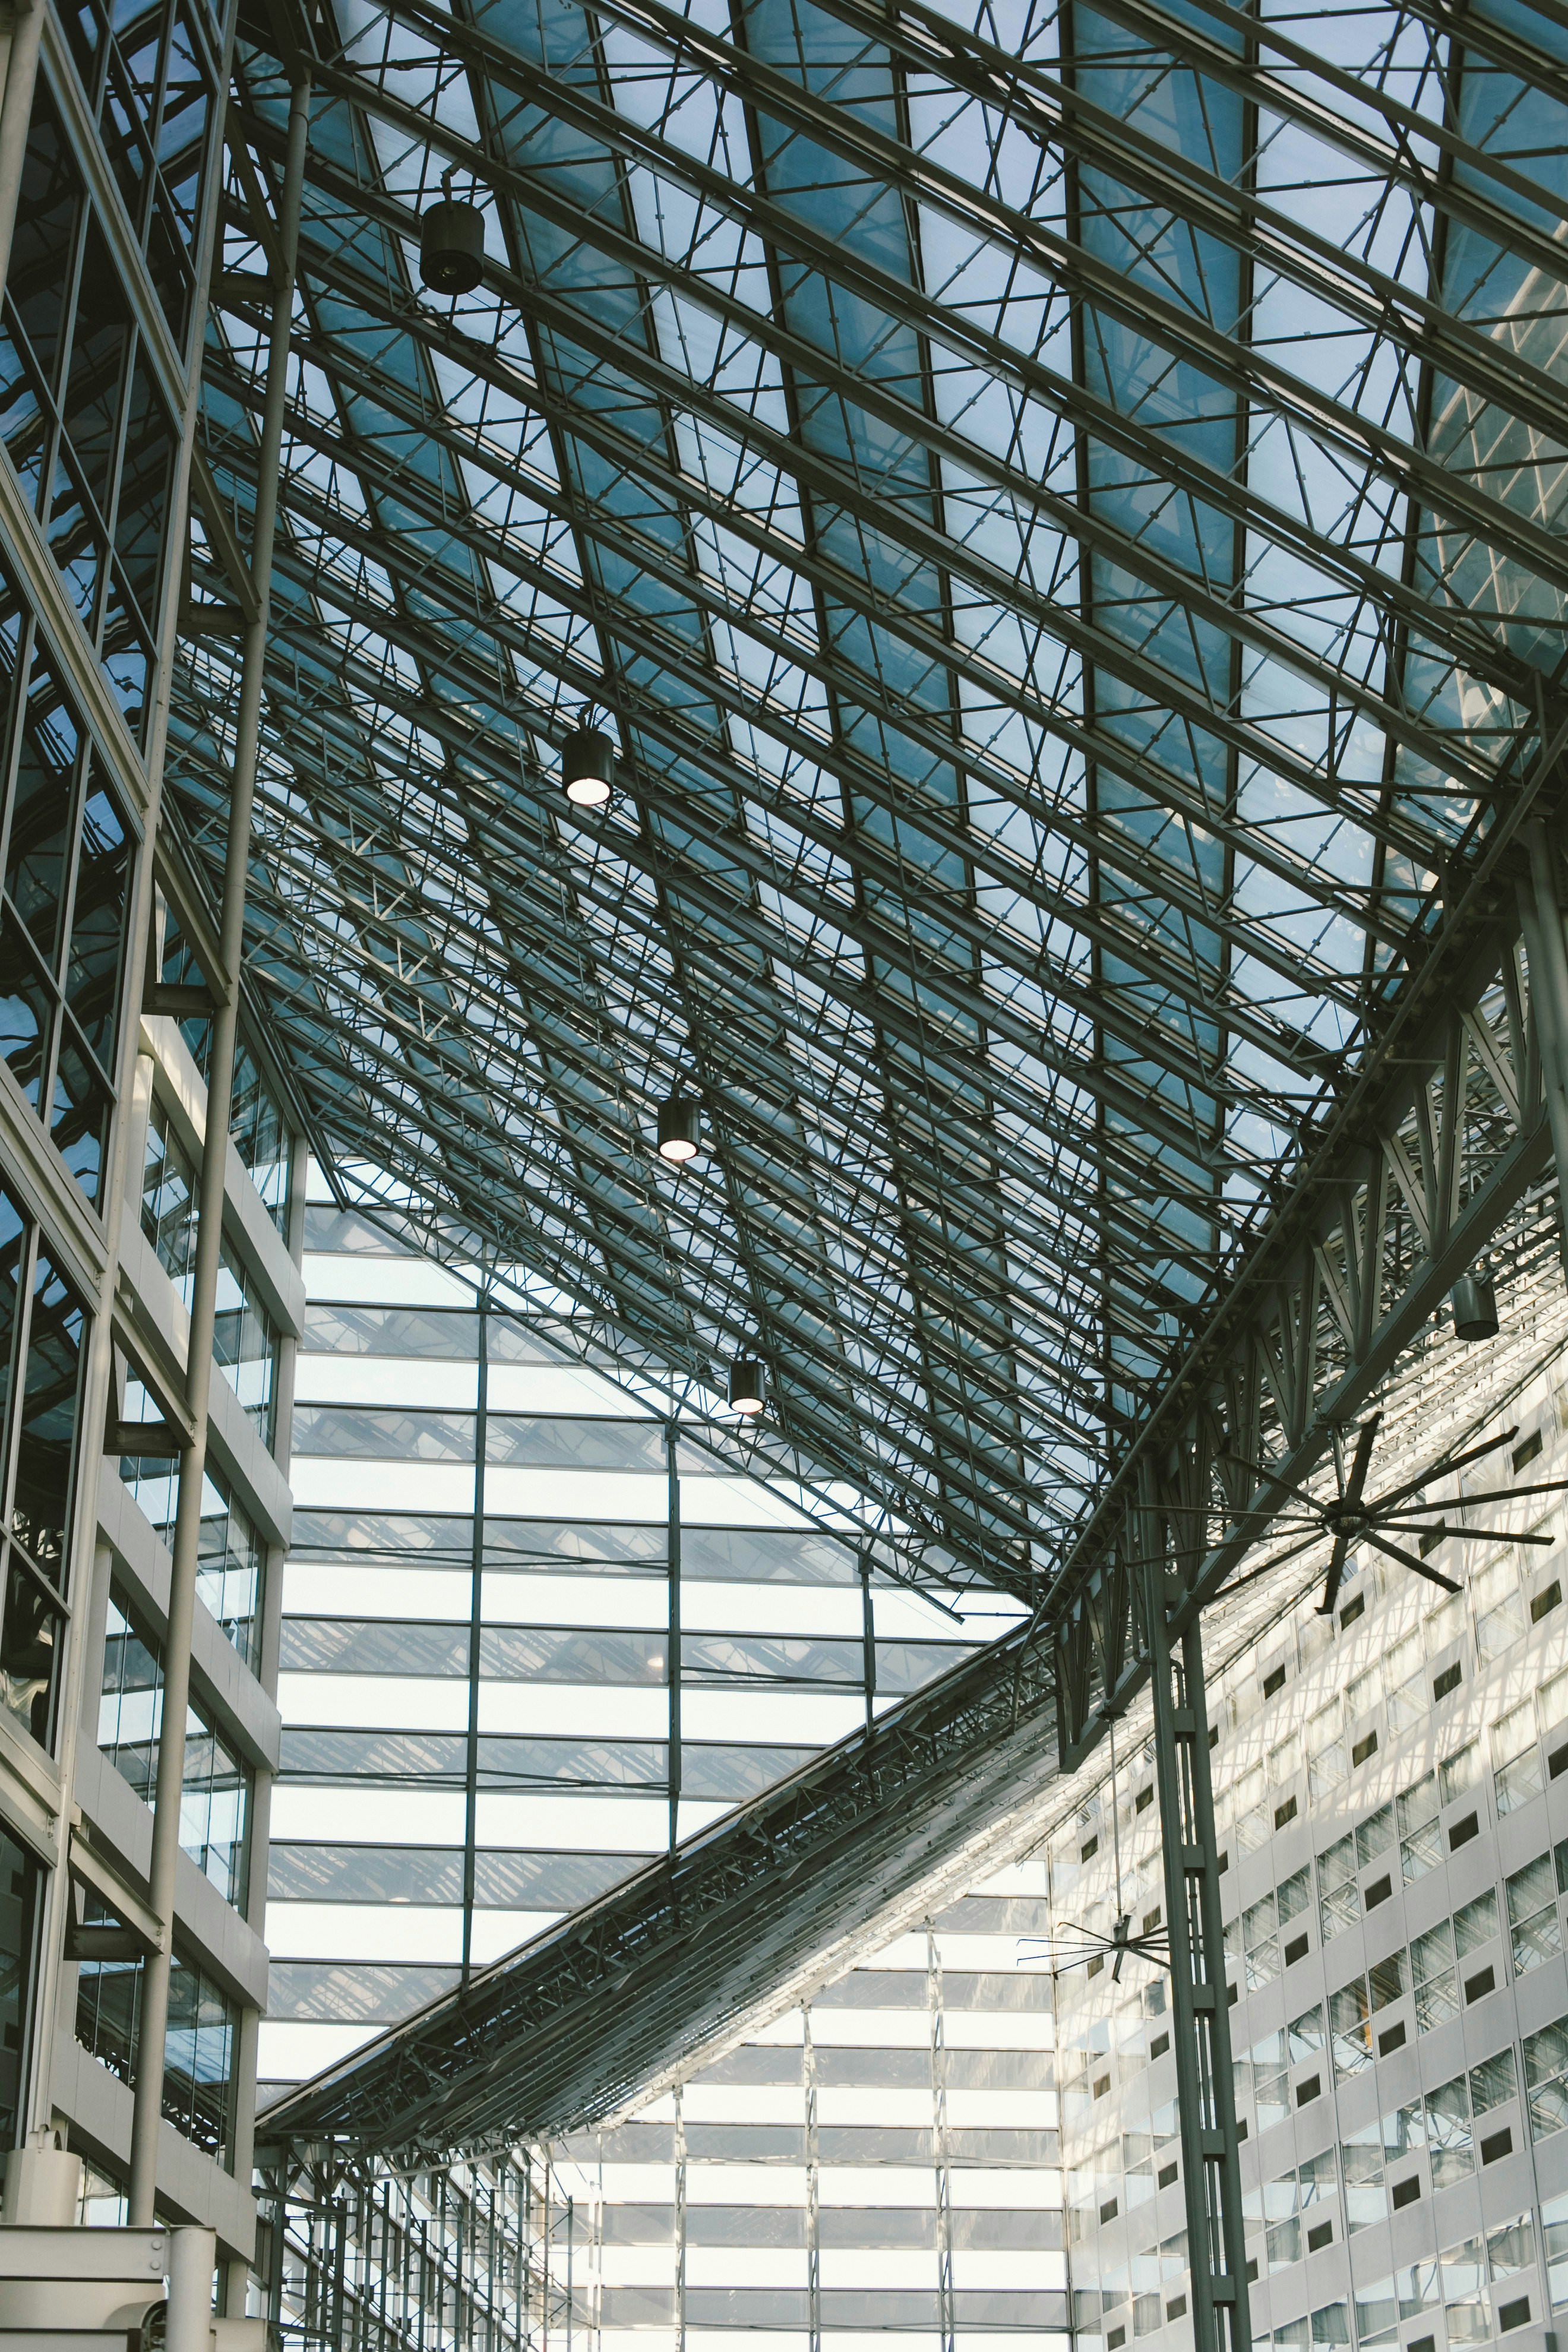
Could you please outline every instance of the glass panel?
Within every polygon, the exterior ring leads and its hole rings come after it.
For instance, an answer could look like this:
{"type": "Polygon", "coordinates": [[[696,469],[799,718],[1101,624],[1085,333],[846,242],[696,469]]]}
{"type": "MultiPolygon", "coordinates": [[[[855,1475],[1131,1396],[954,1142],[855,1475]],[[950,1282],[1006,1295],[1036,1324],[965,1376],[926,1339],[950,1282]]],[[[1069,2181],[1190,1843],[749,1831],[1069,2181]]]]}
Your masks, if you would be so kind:
{"type": "Polygon", "coordinates": [[[0,2146],[16,2146],[23,2085],[22,2072],[31,2020],[33,1984],[35,1916],[41,1873],[33,1857],[22,1844],[0,1826],[0,2146]]]}
{"type": "MultiPolygon", "coordinates": [[[[244,1902],[250,1782],[248,1774],[194,1706],[188,1707],[182,1783],[181,1846],[230,1904],[244,1902]]],[[[119,1595],[110,1604],[98,1730],[99,1748],[144,1802],[152,1803],[155,1790],[163,1699],[161,1654],[158,1646],[138,1627],[119,1595]]]]}
{"type": "Polygon", "coordinates": [[[106,1074],[113,1075],[133,846],[114,796],[105,784],[94,778],[87,787],[82,813],[65,983],[66,998],[85,1042],[106,1074]]]}
{"type": "Polygon", "coordinates": [[[254,1278],[233,1249],[226,1234],[221,1244],[213,1355],[269,1450],[275,1434],[275,1386],[279,1341],[277,1330],[256,1292],[254,1278]]]}
{"type": "Polygon", "coordinates": [[[177,438],[166,409],[152,383],[142,356],[139,353],[127,405],[125,434],[114,534],[115,549],[131,598],[148,632],[156,631],[164,541],[177,438]]]}
{"type": "Polygon", "coordinates": [[[11,1533],[26,1546],[34,1560],[57,1585],[62,1577],[76,1428],[85,1317],[74,1293],[55,1270],[40,1246],[37,1259],[17,1435],[11,1533]]]}
{"type": "Polygon", "coordinates": [[[36,650],[29,678],[17,772],[12,793],[5,846],[5,889],[52,974],[58,968],[60,926],[67,886],[73,806],[72,775],[83,739],[79,725],[46,658],[36,650]]]}
{"type": "Polygon", "coordinates": [[[266,1086],[250,1050],[242,1038],[236,1053],[231,1114],[231,1136],[237,1152],[279,1233],[287,1239],[289,1214],[291,1170],[289,1131],[278,1105],[266,1086]]]}
{"type": "Polygon", "coordinates": [[[52,1709],[63,1620],[59,1601],[19,1550],[8,1550],[0,1626],[0,1700],[8,1715],[43,1748],[52,1746],[52,1709]]]}
{"type": "Polygon", "coordinates": [[[141,1223],[160,1261],[189,1306],[196,1245],[199,1179],[195,1163],[174,1128],[164,1104],[154,1095],[149,1119],[142,1194],[141,1223]]]}
{"type": "Polygon", "coordinates": [[[232,2005],[201,1969],[182,1960],[176,1952],[171,1969],[167,2045],[163,2102],[163,2116],[187,2138],[228,2167],[233,2158],[229,2144],[233,2063],[237,2020],[232,2005]]]}

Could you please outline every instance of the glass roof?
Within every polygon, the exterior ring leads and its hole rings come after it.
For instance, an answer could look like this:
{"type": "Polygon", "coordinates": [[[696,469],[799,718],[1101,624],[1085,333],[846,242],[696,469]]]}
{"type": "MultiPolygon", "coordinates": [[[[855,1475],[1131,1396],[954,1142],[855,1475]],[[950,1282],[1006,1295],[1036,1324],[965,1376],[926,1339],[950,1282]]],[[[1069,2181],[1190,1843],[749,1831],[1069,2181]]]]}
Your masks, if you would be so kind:
{"type": "MultiPolygon", "coordinates": [[[[311,18],[241,21],[225,238],[205,368],[205,452],[245,528],[254,499],[271,227],[284,155],[288,44],[311,56],[314,88],[251,900],[251,978],[323,1156],[385,1168],[443,1223],[548,1276],[606,1346],[641,1349],[711,1383],[743,1346],[773,1365],[775,1446],[896,1513],[931,1563],[1032,1591],[1357,1070],[1490,816],[1556,730],[1568,550],[1562,537],[1568,34],[1550,5],[1447,6],[1244,9],[1221,0],[941,7],[858,0],[438,5],[321,0],[311,18]],[[417,225],[446,173],[484,212],[484,281],[456,301],[420,287],[417,225]],[[558,788],[560,745],[588,712],[617,740],[620,789],[603,814],[571,808],[558,788]],[[678,1176],[651,1150],[656,1106],[682,1077],[701,1088],[712,1150],[678,1176]]],[[[190,635],[175,692],[169,775],[198,853],[220,861],[237,647],[190,635]]],[[[197,528],[192,593],[228,593],[197,528]]]]}

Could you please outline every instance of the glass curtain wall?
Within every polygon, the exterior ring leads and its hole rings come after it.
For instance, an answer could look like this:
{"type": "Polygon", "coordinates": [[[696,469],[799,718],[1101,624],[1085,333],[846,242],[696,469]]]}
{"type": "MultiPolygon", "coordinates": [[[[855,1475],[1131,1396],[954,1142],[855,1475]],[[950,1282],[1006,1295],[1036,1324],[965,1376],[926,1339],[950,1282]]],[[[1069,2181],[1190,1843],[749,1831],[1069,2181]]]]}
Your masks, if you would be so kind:
{"type": "Polygon", "coordinates": [[[677,1540],[671,1543],[668,1424],[569,1357],[543,1322],[479,1306],[468,1283],[390,1243],[378,1226],[319,1202],[307,1211],[308,1324],[297,1367],[291,1477],[297,1504],[281,1627],[282,1770],[272,1805],[268,1941],[273,1956],[271,2013],[262,2031],[262,2078],[280,2082],[311,2074],[490,1961],[790,1769],[963,1656],[1019,1613],[1010,1601],[896,1589],[863,1586],[857,1551],[806,1523],[778,1493],[720,1469],[691,1436],[675,1439],[677,1540]]]}
{"type": "Polygon", "coordinates": [[[580,2277],[601,2352],[727,2351],[743,2345],[754,2352],[867,2352],[891,2338],[912,2352],[995,2343],[1016,2352],[1066,2352],[1070,2342],[1054,2071],[1051,1977],[1019,1964],[1019,1938],[1046,1929],[1045,1861],[1015,1862],[874,1952],[855,1969],[611,2129],[573,2137],[557,2153],[560,2185],[575,2198],[580,2277]]]}

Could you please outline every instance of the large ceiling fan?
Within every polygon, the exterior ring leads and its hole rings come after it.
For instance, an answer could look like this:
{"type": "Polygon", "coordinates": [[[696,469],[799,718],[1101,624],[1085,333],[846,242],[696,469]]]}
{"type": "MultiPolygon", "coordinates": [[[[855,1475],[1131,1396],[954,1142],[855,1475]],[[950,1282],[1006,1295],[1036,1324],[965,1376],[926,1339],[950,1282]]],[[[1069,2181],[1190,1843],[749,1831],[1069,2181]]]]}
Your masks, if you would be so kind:
{"type": "Polygon", "coordinates": [[[1568,1480],[1556,1480],[1423,1501],[1426,1491],[1494,1453],[1519,1436],[1516,1425],[1467,1449],[1445,1452],[1417,1475],[1379,1493],[1368,1496],[1367,1482],[1382,1413],[1378,1410],[1355,1433],[1353,1452],[1349,1451],[1349,1433],[1337,1427],[1333,1433],[1337,1493],[1321,1499],[1252,1462],[1240,1464],[1256,1477],[1282,1485],[1294,1504],[1276,1519],[1270,1533],[1292,1538],[1258,1567],[1223,1588],[1221,1599],[1283,1565],[1327,1536],[1333,1539],[1319,1614],[1332,1613],[1351,1548],[1365,1543],[1448,1593],[1457,1593],[1462,1587],[1394,1537],[1424,1538],[1423,1550],[1450,1533],[1474,1541],[1551,1548],[1551,1537],[1449,1524],[1448,1514],[1462,1514],[1481,1506],[1568,1490],[1568,1480]]]}

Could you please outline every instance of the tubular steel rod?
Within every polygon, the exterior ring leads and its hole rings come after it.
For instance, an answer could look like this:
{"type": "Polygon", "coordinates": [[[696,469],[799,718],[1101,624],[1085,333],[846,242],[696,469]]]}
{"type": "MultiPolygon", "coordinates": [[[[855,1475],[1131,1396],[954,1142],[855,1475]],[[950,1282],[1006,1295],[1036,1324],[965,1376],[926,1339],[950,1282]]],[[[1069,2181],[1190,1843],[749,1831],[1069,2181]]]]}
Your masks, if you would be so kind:
{"type": "Polygon", "coordinates": [[[0,71],[5,94],[0,102],[0,287],[5,281],[29,129],[47,0],[31,0],[31,5],[13,8],[10,28],[0,36],[5,45],[0,71]]]}
{"type": "Polygon", "coordinates": [[[170,1592],[150,1875],[151,1906],[163,1931],[161,1946],[144,1964],[132,2142],[129,2216],[132,2226],[148,2227],[153,2221],[162,2109],[190,1673],[214,1344],[247,878],[288,369],[296,249],[310,123],[310,86],[300,79],[291,92],[279,231],[285,266],[275,293],[250,571],[258,610],[246,630],[226,856],[220,939],[224,986],[213,1029],[186,1370],[186,1401],[195,1436],[182,1457],[170,1592]]]}
{"type": "Polygon", "coordinates": [[[1555,857],[1542,824],[1533,820],[1523,828],[1522,836],[1530,868],[1529,885],[1520,885],[1519,903],[1530,988],[1530,1003],[1539,1046],[1542,1076],[1559,1181],[1559,1223],[1565,1273],[1568,1269],[1568,950],[1564,940],[1563,918],[1555,877],[1555,857]]]}
{"type": "Polygon", "coordinates": [[[479,1785],[479,1704],[483,1624],[483,1576],[486,1538],[486,1469],[488,1451],[489,1295],[481,1295],[479,1309],[469,1636],[468,1658],[468,1712],[465,1759],[465,1819],[462,1896],[461,1982],[467,1986],[472,1969],[473,1921],[477,1890],[477,1803],[479,1785]]]}
{"type": "MultiPolygon", "coordinates": [[[[1199,1621],[1195,1614],[1174,1648],[1166,1619],[1163,1565],[1151,1555],[1144,1570],[1146,1635],[1149,1643],[1170,1957],[1172,2018],[1195,2352],[1249,2352],[1251,2341],[1240,2180],[1199,1621]]],[[[1157,1506],[1144,1513],[1145,1525],[1159,1525],[1157,1506]]]]}
{"type": "Polygon", "coordinates": [[[672,1854],[679,1842],[679,1822],[682,1779],[681,1674],[681,1528],[679,1456],[679,1423],[672,1419],[665,1427],[668,1466],[668,1514],[667,1555],[668,1602],[667,1675],[668,1706],[667,1768],[668,1797],[668,1848],[672,1854]]]}

